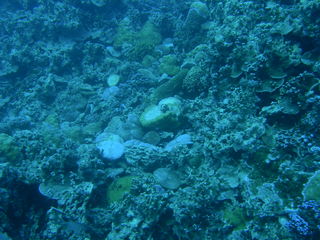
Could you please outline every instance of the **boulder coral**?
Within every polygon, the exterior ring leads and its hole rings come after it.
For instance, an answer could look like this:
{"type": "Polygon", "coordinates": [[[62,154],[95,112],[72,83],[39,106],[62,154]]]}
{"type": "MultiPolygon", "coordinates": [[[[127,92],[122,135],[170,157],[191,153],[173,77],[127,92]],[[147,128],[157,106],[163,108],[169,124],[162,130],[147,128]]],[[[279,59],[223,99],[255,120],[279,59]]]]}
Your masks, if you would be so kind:
{"type": "Polygon", "coordinates": [[[148,128],[149,128],[172,129],[176,127],[180,124],[180,122],[182,111],[181,101],[178,99],[173,97],[169,97],[161,100],[158,105],[152,105],[146,108],[144,112],[141,114],[140,118],[140,122],[143,127],[148,128]]]}

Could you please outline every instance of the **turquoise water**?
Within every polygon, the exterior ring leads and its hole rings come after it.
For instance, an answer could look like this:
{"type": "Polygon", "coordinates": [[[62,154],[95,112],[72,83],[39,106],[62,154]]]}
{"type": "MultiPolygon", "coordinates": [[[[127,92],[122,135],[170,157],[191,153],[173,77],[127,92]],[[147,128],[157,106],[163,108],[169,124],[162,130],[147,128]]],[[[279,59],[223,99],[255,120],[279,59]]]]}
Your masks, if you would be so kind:
{"type": "Polygon", "coordinates": [[[320,18],[320,2],[316,0],[280,0],[260,1],[213,0],[209,1],[144,0],[1,0],[0,8],[0,240],[15,240],[145,240],[273,240],[320,239],[320,18]]]}

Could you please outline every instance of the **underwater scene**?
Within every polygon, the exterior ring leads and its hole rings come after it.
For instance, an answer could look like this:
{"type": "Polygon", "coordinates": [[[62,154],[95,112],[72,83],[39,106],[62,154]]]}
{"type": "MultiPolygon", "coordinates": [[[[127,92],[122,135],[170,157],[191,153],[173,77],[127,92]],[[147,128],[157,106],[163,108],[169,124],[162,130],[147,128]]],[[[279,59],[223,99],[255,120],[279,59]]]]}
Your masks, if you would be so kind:
{"type": "Polygon", "coordinates": [[[0,240],[320,240],[320,0],[314,0],[80,0],[0,0],[0,240]]]}

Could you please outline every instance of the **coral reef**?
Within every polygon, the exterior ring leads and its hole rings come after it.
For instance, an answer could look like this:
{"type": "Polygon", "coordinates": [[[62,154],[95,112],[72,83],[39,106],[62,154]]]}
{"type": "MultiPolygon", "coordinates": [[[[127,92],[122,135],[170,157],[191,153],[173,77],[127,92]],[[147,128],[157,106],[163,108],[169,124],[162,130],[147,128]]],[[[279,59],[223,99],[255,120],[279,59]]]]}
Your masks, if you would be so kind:
{"type": "Polygon", "coordinates": [[[268,1],[202,0],[179,1],[175,0],[2,0],[0,6],[0,239],[16,240],[43,239],[98,240],[151,239],[207,240],[218,239],[235,240],[320,239],[319,221],[320,209],[320,55],[319,0],[272,0],[268,1]]]}

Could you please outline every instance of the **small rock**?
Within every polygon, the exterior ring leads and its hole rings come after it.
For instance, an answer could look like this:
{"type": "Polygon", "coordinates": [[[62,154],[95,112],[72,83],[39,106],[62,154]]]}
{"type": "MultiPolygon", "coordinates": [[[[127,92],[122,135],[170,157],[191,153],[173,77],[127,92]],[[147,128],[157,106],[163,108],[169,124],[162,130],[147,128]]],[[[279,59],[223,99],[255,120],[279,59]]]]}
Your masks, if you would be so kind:
{"type": "Polygon", "coordinates": [[[168,189],[172,189],[172,190],[176,189],[181,185],[181,181],[178,176],[178,174],[174,171],[168,168],[157,168],[153,173],[154,176],[156,181],[163,187],[168,189]]]}
{"type": "Polygon", "coordinates": [[[113,161],[118,159],[122,157],[123,154],[125,149],[122,138],[119,136],[114,134],[108,133],[104,133],[99,135],[96,139],[97,145],[96,144],[97,147],[100,151],[103,157],[104,158],[113,161]]]}

